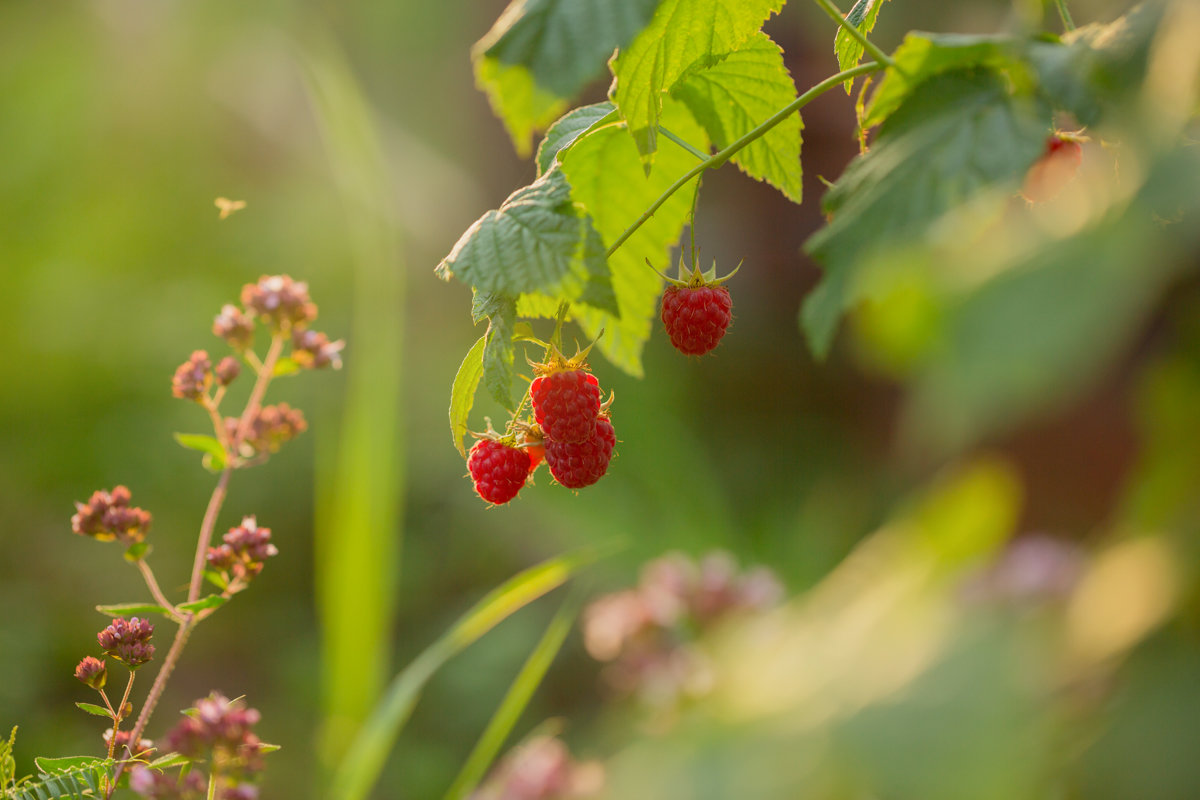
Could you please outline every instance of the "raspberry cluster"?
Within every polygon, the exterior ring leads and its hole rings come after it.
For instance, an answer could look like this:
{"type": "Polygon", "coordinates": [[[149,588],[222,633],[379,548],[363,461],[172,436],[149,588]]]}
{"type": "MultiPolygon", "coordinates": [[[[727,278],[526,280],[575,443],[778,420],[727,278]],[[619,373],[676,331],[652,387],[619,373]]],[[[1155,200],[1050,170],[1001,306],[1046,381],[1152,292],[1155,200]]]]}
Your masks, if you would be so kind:
{"type": "Polygon", "coordinates": [[[477,495],[494,506],[506,503],[515,498],[544,459],[557,483],[572,489],[584,488],[597,482],[606,472],[617,442],[609,411],[612,400],[602,402],[599,381],[587,368],[582,355],[567,359],[551,346],[546,363],[534,365],[535,375],[527,395],[532,409],[532,420],[512,422],[506,435],[501,436],[489,430],[470,450],[468,467],[477,495]]]}

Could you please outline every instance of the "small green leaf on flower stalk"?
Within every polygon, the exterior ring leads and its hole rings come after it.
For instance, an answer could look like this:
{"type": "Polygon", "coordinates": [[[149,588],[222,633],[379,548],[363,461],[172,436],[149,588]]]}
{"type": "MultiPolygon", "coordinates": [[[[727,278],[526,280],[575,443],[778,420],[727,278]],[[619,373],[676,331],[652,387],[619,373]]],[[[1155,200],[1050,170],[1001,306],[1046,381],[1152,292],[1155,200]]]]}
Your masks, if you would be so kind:
{"type": "Polygon", "coordinates": [[[225,449],[215,437],[206,435],[174,433],[174,437],[179,444],[188,449],[199,451],[205,454],[204,467],[214,472],[219,472],[225,468],[227,460],[225,449]]]}
{"type": "Polygon", "coordinates": [[[259,743],[259,752],[264,753],[269,753],[278,751],[282,749],[281,745],[266,743],[259,743]]]}
{"type": "Polygon", "coordinates": [[[302,368],[300,364],[295,359],[286,356],[278,359],[275,364],[272,374],[274,377],[287,376],[299,372],[302,368]]]}
{"type": "Polygon", "coordinates": [[[142,541],[134,544],[129,547],[124,554],[124,558],[131,563],[135,563],[143,559],[149,553],[151,548],[148,542],[142,541]]]}
{"type": "Polygon", "coordinates": [[[112,717],[111,713],[105,708],[96,704],[81,702],[76,702],[75,705],[82,710],[90,714],[111,719],[112,717]]]}
{"type": "Polygon", "coordinates": [[[203,572],[204,578],[217,587],[222,590],[228,589],[228,583],[223,576],[219,572],[210,569],[203,572]]]}
{"type": "Polygon", "coordinates": [[[170,617],[172,613],[167,609],[157,604],[131,603],[122,604],[96,605],[96,610],[103,614],[113,617],[145,616],[153,614],[159,614],[170,617]]]}
{"type": "Polygon", "coordinates": [[[467,455],[463,440],[468,428],[468,419],[479,382],[483,375],[483,359],[487,336],[486,332],[470,349],[460,366],[453,381],[451,401],[449,413],[452,437],[456,448],[465,459],[467,455]]]}
{"type": "Polygon", "coordinates": [[[179,604],[176,609],[181,612],[189,612],[193,613],[219,607],[225,604],[230,599],[219,595],[210,595],[194,602],[179,604]]]}

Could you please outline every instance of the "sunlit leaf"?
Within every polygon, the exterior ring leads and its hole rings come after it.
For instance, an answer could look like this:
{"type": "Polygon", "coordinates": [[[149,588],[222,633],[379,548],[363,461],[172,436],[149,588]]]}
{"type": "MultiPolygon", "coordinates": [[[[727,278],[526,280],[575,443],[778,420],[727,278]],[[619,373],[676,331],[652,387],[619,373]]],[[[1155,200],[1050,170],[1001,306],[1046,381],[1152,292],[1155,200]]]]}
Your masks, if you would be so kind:
{"type": "MultiPolygon", "coordinates": [[[[715,147],[722,149],[753,129],[797,97],[796,87],[783,62],[783,51],[766,34],[758,33],[740,48],[712,66],[691,73],[671,92],[685,104],[707,132],[715,147]]],[[[802,189],[800,156],[802,122],[798,111],[733,156],[730,160],[751,177],[771,183],[795,203],[801,202],[802,189]]]]}
{"type": "Polygon", "coordinates": [[[689,72],[711,66],[755,36],[767,18],[782,8],[785,0],[662,0],[651,22],[613,62],[614,84],[610,94],[633,136],[639,155],[648,162],[657,149],[657,127],[661,123],[664,93],[670,92],[689,72]]]}
{"type": "Polygon", "coordinates": [[[225,468],[227,455],[224,448],[215,437],[207,435],[174,433],[174,437],[179,444],[186,448],[205,453],[205,466],[212,471],[220,471],[225,468]]]}
{"type": "MultiPolygon", "coordinates": [[[[886,0],[857,0],[846,16],[846,21],[865,35],[870,33],[875,26],[880,8],[886,0]]],[[[864,50],[863,45],[839,25],[835,38],[835,52],[840,70],[847,70],[859,64],[864,50]]],[[[846,80],[845,85],[847,95],[851,93],[853,80],[846,80]]]]}
{"type": "Polygon", "coordinates": [[[177,609],[181,612],[188,612],[195,613],[210,609],[218,608],[228,602],[229,598],[218,595],[210,595],[193,602],[178,604],[177,609]]]}
{"type": "Polygon", "coordinates": [[[460,366],[453,381],[449,415],[452,436],[455,446],[466,459],[466,449],[462,443],[468,428],[468,418],[474,402],[475,393],[483,373],[483,364],[484,348],[487,338],[486,333],[471,347],[460,366]]]}
{"type": "Polygon", "coordinates": [[[97,605],[96,610],[106,615],[113,617],[146,616],[154,614],[160,614],[166,616],[172,616],[169,610],[157,604],[133,603],[97,605]]]}
{"type": "Polygon", "coordinates": [[[102,706],[90,703],[82,702],[76,702],[75,705],[82,710],[92,715],[104,717],[111,719],[112,716],[108,709],[102,706]]]}
{"type": "Polygon", "coordinates": [[[616,115],[615,105],[605,102],[581,107],[573,110],[559,119],[550,127],[538,148],[536,159],[539,176],[549,171],[553,166],[562,151],[568,147],[581,135],[591,128],[615,119],[616,115]]]}
{"type": "Polygon", "coordinates": [[[473,53],[477,81],[487,94],[498,116],[502,119],[522,157],[529,153],[531,136],[558,116],[572,97],[604,72],[605,64],[615,48],[623,47],[648,22],[659,0],[516,0],[505,10],[488,34],[476,44],[473,53]]]}

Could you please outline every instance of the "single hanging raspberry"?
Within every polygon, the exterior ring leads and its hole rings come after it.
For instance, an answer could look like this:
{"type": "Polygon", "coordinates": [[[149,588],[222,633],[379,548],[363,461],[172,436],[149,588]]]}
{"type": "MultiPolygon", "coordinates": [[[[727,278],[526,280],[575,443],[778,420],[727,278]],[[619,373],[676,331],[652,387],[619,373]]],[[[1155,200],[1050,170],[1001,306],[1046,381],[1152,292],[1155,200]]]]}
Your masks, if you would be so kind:
{"type": "Polygon", "coordinates": [[[615,431],[608,416],[601,416],[596,420],[593,436],[586,442],[570,443],[551,440],[546,442],[545,459],[554,478],[563,486],[574,489],[582,488],[594,484],[605,474],[616,444],[615,431]]]}
{"type": "Polygon", "coordinates": [[[534,365],[536,376],[530,386],[530,398],[535,419],[547,440],[564,443],[586,443],[594,433],[599,412],[601,391],[596,377],[587,370],[582,356],[566,359],[552,347],[547,363],[534,365]]]}
{"type": "Polygon", "coordinates": [[[681,279],[677,280],[663,276],[670,284],[664,292],[661,309],[661,319],[673,346],[685,355],[703,355],[715,349],[725,334],[732,319],[731,309],[732,303],[728,290],[720,285],[737,273],[737,268],[722,279],[715,279],[715,267],[707,273],[701,273],[698,267],[693,267],[689,275],[681,258],[680,271],[681,279]]]}
{"type": "Polygon", "coordinates": [[[524,449],[513,447],[495,439],[485,438],[479,440],[471,449],[468,461],[468,467],[476,492],[487,502],[498,505],[506,503],[513,499],[524,485],[530,470],[530,456],[524,449]]]}
{"type": "Polygon", "coordinates": [[[1065,186],[1074,178],[1080,167],[1083,156],[1081,142],[1088,140],[1079,134],[1056,133],[1047,138],[1041,157],[1030,168],[1025,177],[1021,194],[1030,203],[1046,202],[1056,197],[1065,186]]]}

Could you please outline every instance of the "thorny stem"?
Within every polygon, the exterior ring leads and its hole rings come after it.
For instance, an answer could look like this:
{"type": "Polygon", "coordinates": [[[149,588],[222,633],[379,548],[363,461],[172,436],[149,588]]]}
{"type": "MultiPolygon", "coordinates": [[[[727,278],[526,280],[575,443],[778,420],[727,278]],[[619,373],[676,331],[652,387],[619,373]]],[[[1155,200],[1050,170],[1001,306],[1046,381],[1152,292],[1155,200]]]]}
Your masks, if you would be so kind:
{"type": "MultiPolygon", "coordinates": [[[[845,18],[829,0],[814,0],[818,5],[842,28],[853,38],[857,40],[876,61],[896,70],[902,72],[891,58],[873,43],[854,25],[845,18]]],[[[875,0],[879,3],[884,0],[875,0]]]]}
{"type": "Polygon", "coordinates": [[[859,75],[877,72],[883,68],[879,62],[869,62],[835,74],[814,86],[752,130],[720,151],[710,156],[679,178],[636,220],[627,228],[607,250],[605,257],[609,258],[677,191],[698,175],[709,169],[723,165],[730,157],[765,134],[791,115],[820,95],[859,75]]]}
{"type": "Polygon", "coordinates": [[[156,580],[152,570],[144,558],[136,560],[137,565],[152,595],[157,603],[164,608],[174,617],[177,622],[180,621],[174,606],[165,596],[161,590],[156,580]]]}
{"type": "Polygon", "coordinates": [[[1076,26],[1066,5],[1066,0],[1055,0],[1056,7],[1063,23],[1065,30],[1069,32],[1075,30],[1076,26]]]}

